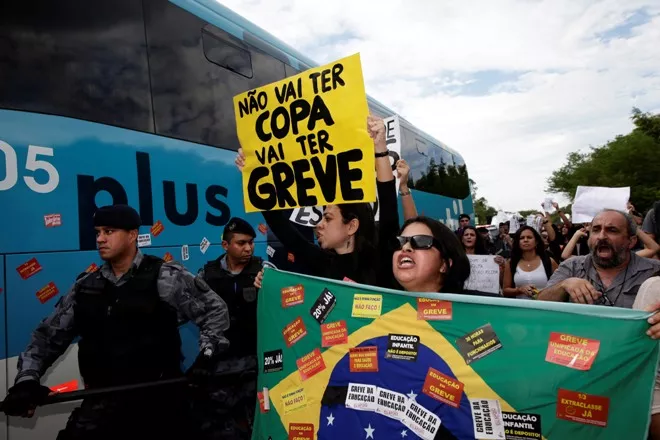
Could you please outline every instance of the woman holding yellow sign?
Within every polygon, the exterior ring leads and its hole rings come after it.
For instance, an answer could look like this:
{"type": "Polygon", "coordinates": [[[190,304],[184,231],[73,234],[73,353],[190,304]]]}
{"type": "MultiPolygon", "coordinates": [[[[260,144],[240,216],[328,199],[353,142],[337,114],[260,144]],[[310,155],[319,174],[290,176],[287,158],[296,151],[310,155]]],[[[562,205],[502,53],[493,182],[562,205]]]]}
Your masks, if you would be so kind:
{"type": "MultiPolygon", "coordinates": [[[[394,236],[398,228],[398,215],[395,184],[385,139],[385,127],[382,119],[370,115],[367,122],[369,134],[373,140],[377,174],[377,186],[380,208],[382,212],[379,223],[379,240],[376,236],[373,210],[370,203],[330,204],[324,208],[323,217],[315,229],[318,246],[306,240],[289,221],[290,210],[268,211],[263,212],[264,217],[272,231],[289,251],[309,265],[309,275],[340,280],[348,280],[370,285],[389,286],[391,278],[385,274],[391,274],[391,252],[387,238],[394,236]]],[[[245,161],[244,153],[240,148],[235,164],[242,171],[245,161]]]]}

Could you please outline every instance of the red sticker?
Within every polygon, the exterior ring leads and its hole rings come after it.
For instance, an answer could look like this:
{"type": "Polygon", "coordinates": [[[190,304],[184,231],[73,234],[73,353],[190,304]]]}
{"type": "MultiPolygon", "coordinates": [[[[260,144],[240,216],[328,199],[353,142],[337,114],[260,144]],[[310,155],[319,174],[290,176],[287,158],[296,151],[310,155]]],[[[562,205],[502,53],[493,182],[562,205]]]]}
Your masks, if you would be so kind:
{"type": "Polygon", "coordinates": [[[422,298],[417,298],[417,320],[452,320],[452,303],[448,301],[443,301],[434,299],[422,298]]]}
{"type": "Polygon", "coordinates": [[[367,347],[358,347],[349,349],[349,366],[350,372],[378,372],[378,354],[377,347],[373,346],[367,347]]]}
{"type": "Polygon", "coordinates": [[[355,281],[345,276],[343,279],[344,282],[350,282],[355,283],[355,281]]]}
{"type": "Polygon", "coordinates": [[[163,258],[163,259],[166,263],[169,262],[173,261],[174,257],[173,256],[170,252],[166,252],[163,258]]]}
{"type": "Polygon", "coordinates": [[[436,370],[430,367],[427,374],[423,387],[422,392],[435,399],[456,408],[460,408],[460,403],[463,392],[464,384],[457,380],[447,376],[436,370]]]}
{"type": "Polygon", "coordinates": [[[284,328],[283,334],[287,347],[290,347],[298,341],[307,334],[305,325],[301,317],[298,317],[284,328]]]}
{"type": "Polygon", "coordinates": [[[322,347],[328,347],[336,345],[344,344],[348,344],[348,333],[346,323],[343,319],[340,321],[323,324],[321,325],[322,341],[322,347]]]}
{"type": "Polygon", "coordinates": [[[257,393],[261,413],[266,413],[270,410],[265,408],[265,404],[264,393],[260,391],[260,392],[257,393]]]}
{"type": "Polygon", "coordinates": [[[69,392],[78,390],[79,387],[78,380],[75,380],[75,379],[68,382],[63,383],[52,387],[50,387],[51,391],[59,393],[65,392],[69,392]]]}
{"type": "Polygon", "coordinates": [[[287,258],[289,262],[293,263],[295,262],[295,258],[294,254],[289,252],[287,255],[287,258]]]}
{"type": "Polygon", "coordinates": [[[53,297],[59,293],[59,290],[52,281],[45,286],[40,289],[36,294],[37,298],[40,300],[41,304],[43,304],[53,297]]]}
{"type": "Polygon", "coordinates": [[[301,283],[297,285],[288,287],[281,289],[281,299],[282,307],[285,308],[291,307],[296,305],[303,304],[304,300],[304,287],[301,283]]]}
{"type": "Polygon", "coordinates": [[[567,334],[552,332],[550,338],[545,361],[579,370],[589,370],[593,363],[599,350],[600,342],[597,340],[579,337],[567,334]]]}
{"type": "Polygon", "coordinates": [[[96,272],[99,268],[95,263],[93,263],[85,269],[85,272],[90,273],[96,272]]]}
{"type": "Polygon", "coordinates": [[[288,440],[314,440],[314,425],[307,423],[289,423],[289,431],[288,440]]]}
{"type": "Polygon", "coordinates": [[[153,237],[156,237],[162,233],[164,229],[164,226],[160,220],[158,220],[151,228],[151,233],[153,237]]]}
{"type": "Polygon", "coordinates": [[[33,258],[16,268],[20,276],[24,280],[26,280],[35,274],[42,270],[42,266],[38,262],[36,258],[33,258]]]}
{"type": "Polygon", "coordinates": [[[62,225],[61,214],[47,214],[49,215],[44,215],[44,222],[46,227],[48,228],[61,226],[62,225]]]}
{"type": "Polygon", "coordinates": [[[325,366],[323,358],[318,348],[316,348],[311,352],[296,360],[296,364],[302,380],[306,380],[312,377],[316,374],[324,370],[325,366]]]}
{"type": "Polygon", "coordinates": [[[609,398],[605,397],[576,392],[563,389],[559,389],[557,401],[557,418],[575,422],[603,427],[607,427],[609,404],[609,398]]]}
{"type": "Polygon", "coordinates": [[[268,226],[265,224],[262,223],[258,225],[258,228],[259,232],[263,234],[263,235],[267,235],[268,230],[268,226]]]}

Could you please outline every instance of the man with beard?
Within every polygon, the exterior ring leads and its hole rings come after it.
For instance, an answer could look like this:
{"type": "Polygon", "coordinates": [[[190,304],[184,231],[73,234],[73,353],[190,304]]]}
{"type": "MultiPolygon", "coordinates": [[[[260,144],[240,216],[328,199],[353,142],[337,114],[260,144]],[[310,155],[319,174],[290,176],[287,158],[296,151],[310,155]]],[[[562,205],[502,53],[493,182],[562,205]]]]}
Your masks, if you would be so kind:
{"type": "Polygon", "coordinates": [[[607,209],[597,214],[592,223],[588,244],[590,251],[589,255],[574,257],[562,263],[548,282],[547,286],[539,295],[538,300],[557,301],[567,301],[585,304],[596,304],[632,308],[640,285],[660,269],[660,262],[640,257],[632,251],[637,241],[637,226],[631,217],[622,211],[607,209]]]}
{"type": "Polygon", "coordinates": [[[199,396],[194,405],[194,416],[201,426],[203,439],[250,439],[257,395],[256,384],[257,290],[254,286],[255,277],[262,268],[263,259],[253,256],[256,232],[248,222],[240,218],[231,218],[223,232],[222,245],[226,253],[206,264],[199,274],[226,303],[229,309],[230,327],[226,335],[231,344],[224,360],[219,363],[217,372],[245,372],[245,377],[229,387],[211,389],[208,395],[199,396]]]}

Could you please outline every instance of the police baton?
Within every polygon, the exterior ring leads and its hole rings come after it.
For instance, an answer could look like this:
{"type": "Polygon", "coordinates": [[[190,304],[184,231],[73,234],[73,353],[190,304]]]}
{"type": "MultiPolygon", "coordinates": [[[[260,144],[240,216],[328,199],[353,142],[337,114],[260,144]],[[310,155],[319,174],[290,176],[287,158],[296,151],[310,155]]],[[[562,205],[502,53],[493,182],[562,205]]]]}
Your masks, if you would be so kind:
{"type": "MultiPolygon", "coordinates": [[[[152,388],[167,386],[189,384],[189,379],[185,376],[180,377],[156,381],[125,385],[87,389],[68,392],[54,392],[47,396],[39,406],[75,401],[87,398],[94,397],[117,393],[142,390],[146,390],[152,388]]],[[[208,382],[214,386],[231,384],[236,385],[247,379],[256,378],[256,371],[247,370],[249,371],[227,372],[214,375],[208,382]]],[[[0,412],[4,412],[4,401],[0,401],[0,412]]]]}

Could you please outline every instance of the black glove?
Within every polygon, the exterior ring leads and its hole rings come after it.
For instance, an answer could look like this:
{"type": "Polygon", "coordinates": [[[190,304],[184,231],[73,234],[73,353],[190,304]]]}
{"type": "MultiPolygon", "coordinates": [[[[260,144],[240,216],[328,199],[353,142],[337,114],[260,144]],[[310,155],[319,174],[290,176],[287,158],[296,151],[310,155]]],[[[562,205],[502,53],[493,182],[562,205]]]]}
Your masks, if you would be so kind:
{"type": "Polygon", "coordinates": [[[186,375],[192,384],[203,386],[208,384],[214,375],[218,361],[218,356],[213,353],[209,350],[204,352],[200,352],[190,368],[186,371],[186,375]]]}
{"type": "Polygon", "coordinates": [[[5,414],[11,416],[20,416],[24,417],[28,416],[28,412],[43,403],[45,399],[51,392],[49,388],[40,384],[37,380],[25,380],[15,385],[8,390],[8,394],[2,405],[2,409],[5,414]]]}

